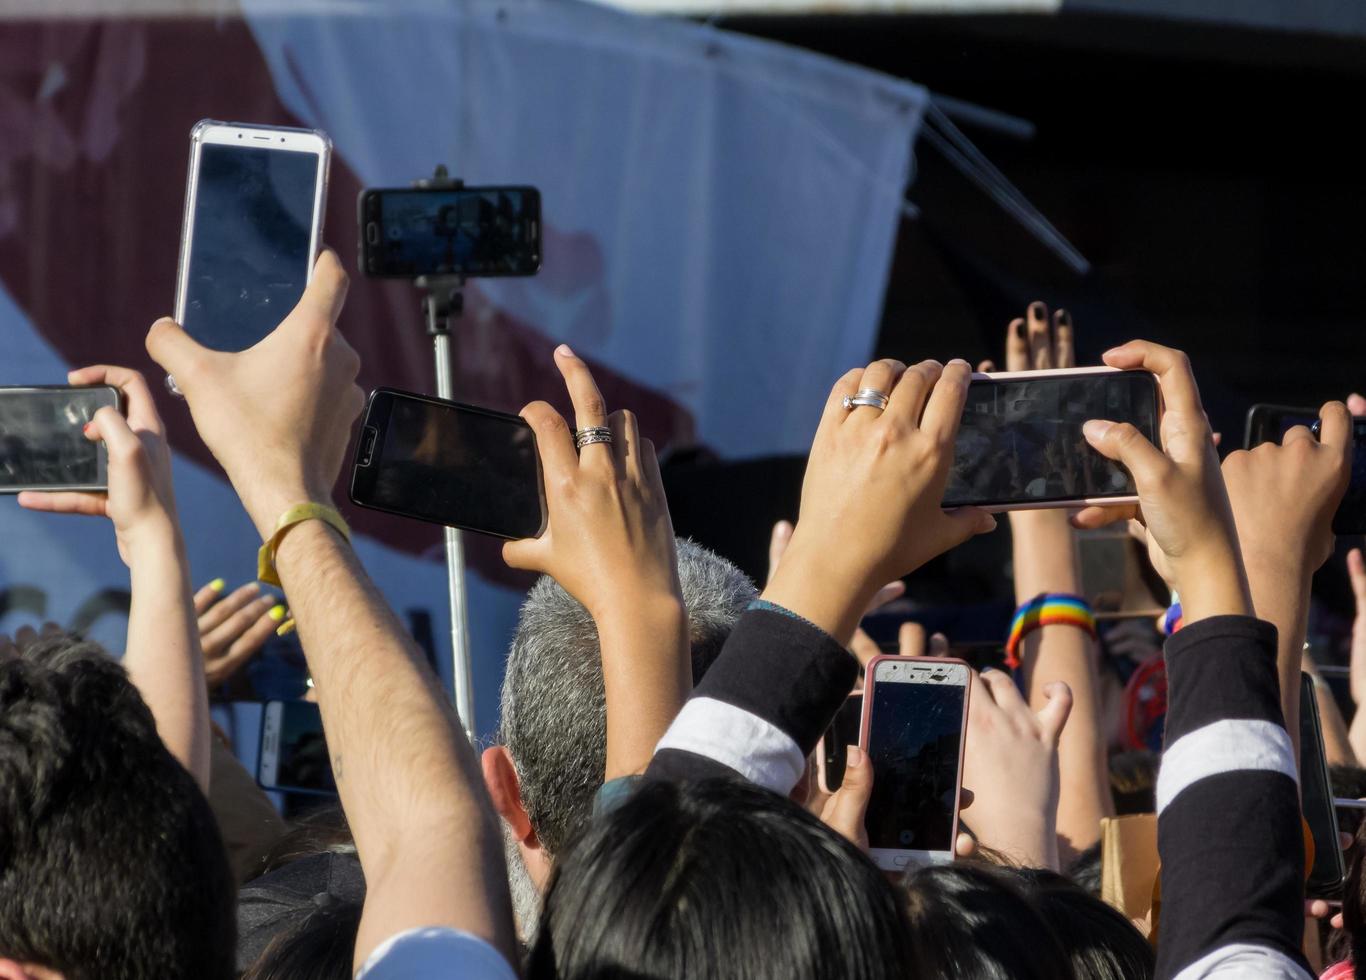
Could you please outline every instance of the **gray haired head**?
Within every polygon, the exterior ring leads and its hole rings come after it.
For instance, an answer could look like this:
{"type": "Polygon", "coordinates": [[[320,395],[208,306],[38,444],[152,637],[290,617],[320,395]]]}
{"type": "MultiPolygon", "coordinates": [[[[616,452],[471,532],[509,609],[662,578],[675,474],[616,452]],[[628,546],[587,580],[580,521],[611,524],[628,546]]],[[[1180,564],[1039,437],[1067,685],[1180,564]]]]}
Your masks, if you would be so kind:
{"type": "MultiPolygon", "coordinates": [[[[512,757],[518,776],[523,807],[541,844],[551,855],[559,854],[570,837],[590,818],[594,796],[603,779],[606,748],[606,710],[600,648],[596,627],[587,610],[548,575],[534,585],[521,609],[502,684],[498,739],[512,757]]],[[[677,540],[679,578],[689,621],[694,683],[711,665],[741,614],[758,593],[752,581],[732,563],[688,539],[677,540]]]]}

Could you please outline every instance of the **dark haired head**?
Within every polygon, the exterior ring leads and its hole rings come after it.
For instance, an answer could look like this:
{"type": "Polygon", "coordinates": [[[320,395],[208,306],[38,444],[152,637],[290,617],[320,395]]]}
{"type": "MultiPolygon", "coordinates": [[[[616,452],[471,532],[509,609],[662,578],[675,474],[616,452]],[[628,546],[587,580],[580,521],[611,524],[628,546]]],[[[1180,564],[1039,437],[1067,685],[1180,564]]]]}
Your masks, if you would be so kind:
{"type": "Polygon", "coordinates": [[[1071,960],[1077,980],[1151,980],[1155,971],[1155,951],[1148,941],[1122,913],[1079,887],[1061,875],[1047,870],[1029,869],[1014,872],[1025,885],[1027,893],[1043,915],[1054,927],[1055,933],[1071,960]]]}
{"type": "Polygon", "coordinates": [[[1160,758],[1156,753],[1146,750],[1131,750],[1112,754],[1109,759],[1110,784],[1117,815],[1156,813],[1156,784],[1160,758]]]}
{"type": "Polygon", "coordinates": [[[1103,856],[1102,843],[1098,842],[1079,853],[1067,870],[1067,877],[1075,884],[1093,897],[1100,898],[1102,891],[1103,856]]]}
{"type": "Polygon", "coordinates": [[[362,901],[333,900],[325,903],[300,920],[296,926],[272,940],[261,956],[242,976],[241,980],[351,980],[353,973],[353,958],[362,910],[362,901]]]}
{"type": "Polygon", "coordinates": [[[193,780],[164,747],[148,709],[122,669],[97,646],[65,635],[40,639],[19,659],[0,660],[0,956],[57,970],[69,980],[124,980],[232,977],[234,943],[234,887],[224,847],[208,803],[193,780]]]}
{"type": "Polygon", "coordinates": [[[1343,929],[1350,941],[1351,960],[1355,971],[1366,970],[1366,821],[1358,827],[1353,844],[1348,853],[1348,871],[1343,890],[1342,907],[1343,929]]]}
{"type": "Polygon", "coordinates": [[[908,900],[908,924],[914,964],[908,975],[925,980],[1076,980],[1071,961],[1048,921],[1042,916],[1013,872],[981,865],[960,864],[926,867],[911,873],[903,881],[908,900]]]}
{"type": "Polygon", "coordinates": [[[528,977],[562,980],[783,977],[787,980],[894,978],[914,977],[902,920],[904,906],[895,890],[861,851],[790,800],[738,780],[715,780],[681,784],[650,780],[620,806],[594,820],[556,863],[530,957],[528,977]]]}

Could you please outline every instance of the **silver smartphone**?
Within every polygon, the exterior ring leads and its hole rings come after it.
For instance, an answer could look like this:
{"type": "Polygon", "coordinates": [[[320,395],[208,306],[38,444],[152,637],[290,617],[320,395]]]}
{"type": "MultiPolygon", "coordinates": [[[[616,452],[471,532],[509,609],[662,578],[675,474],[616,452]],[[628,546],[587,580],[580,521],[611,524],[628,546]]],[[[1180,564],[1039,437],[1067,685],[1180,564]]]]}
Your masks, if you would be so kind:
{"type": "Polygon", "coordinates": [[[27,490],[50,491],[102,491],[107,489],[107,455],[104,442],[87,440],[82,430],[100,408],[108,406],[122,411],[122,397],[117,388],[105,385],[79,387],[59,386],[0,387],[0,494],[16,494],[27,490]]]}
{"type": "Polygon", "coordinates": [[[309,701],[267,701],[263,711],[258,774],[258,782],[265,789],[321,795],[336,794],[336,787],[318,706],[309,701]]]}
{"type": "Polygon", "coordinates": [[[268,335],[294,307],[311,277],[315,257],[320,247],[331,143],[321,131],[201,120],[193,129],[175,300],[175,319],[199,343],[218,351],[244,351],[268,335]]]}

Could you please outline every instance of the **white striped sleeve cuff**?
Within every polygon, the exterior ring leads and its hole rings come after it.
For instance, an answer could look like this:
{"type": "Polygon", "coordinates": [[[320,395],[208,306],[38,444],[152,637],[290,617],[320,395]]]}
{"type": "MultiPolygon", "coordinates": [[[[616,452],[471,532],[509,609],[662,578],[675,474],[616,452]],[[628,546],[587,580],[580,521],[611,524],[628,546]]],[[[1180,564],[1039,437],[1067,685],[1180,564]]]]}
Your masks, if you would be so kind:
{"type": "Polygon", "coordinates": [[[1229,719],[1208,724],[1181,737],[1167,747],[1163,755],[1157,787],[1157,811],[1159,815],[1183,790],[1208,777],[1235,771],[1265,771],[1280,772],[1298,783],[1298,770],[1290,738],[1282,726],[1270,721],[1229,719]]]}
{"type": "Polygon", "coordinates": [[[806,759],[797,743],[781,729],[753,713],[716,699],[705,697],[694,697],[685,704],[657,746],[656,752],[668,749],[690,753],[710,759],[734,770],[755,784],[782,794],[788,793],[801,777],[806,767],[806,759]]]}
{"type": "Polygon", "coordinates": [[[1178,972],[1172,980],[1313,980],[1312,976],[1288,956],[1270,948],[1248,944],[1232,944],[1215,950],[1178,972]]]}

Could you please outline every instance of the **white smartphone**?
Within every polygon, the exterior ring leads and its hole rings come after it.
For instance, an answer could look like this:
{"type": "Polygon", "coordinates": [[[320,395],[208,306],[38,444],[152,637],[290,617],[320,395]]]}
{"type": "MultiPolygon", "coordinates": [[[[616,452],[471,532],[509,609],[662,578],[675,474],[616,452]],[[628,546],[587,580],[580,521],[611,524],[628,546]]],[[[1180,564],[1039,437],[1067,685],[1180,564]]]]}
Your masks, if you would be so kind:
{"type": "Polygon", "coordinates": [[[320,243],[331,150],[330,139],[320,131],[201,120],[193,129],[175,300],[175,319],[197,342],[218,351],[246,350],[270,333],[295,306],[310,279],[320,243]]]}
{"type": "Polygon", "coordinates": [[[871,856],[881,869],[892,871],[952,861],[959,820],[959,800],[968,705],[970,668],[964,661],[947,658],[911,658],[892,655],[874,657],[866,667],[861,745],[873,767],[873,788],[865,819],[871,856]]]}
{"type": "Polygon", "coordinates": [[[335,795],[336,787],[318,705],[303,701],[269,701],[264,705],[257,781],[264,789],[321,795],[335,795]]]}
{"type": "Polygon", "coordinates": [[[1155,376],[1145,371],[1092,367],[972,375],[954,450],[953,466],[943,501],[944,507],[978,506],[992,511],[1075,507],[1091,504],[1136,503],[1136,487],[1130,474],[1121,465],[1102,456],[1086,442],[1081,429],[1090,418],[1131,423],[1151,441],[1158,442],[1162,400],[1155,376]]]}

